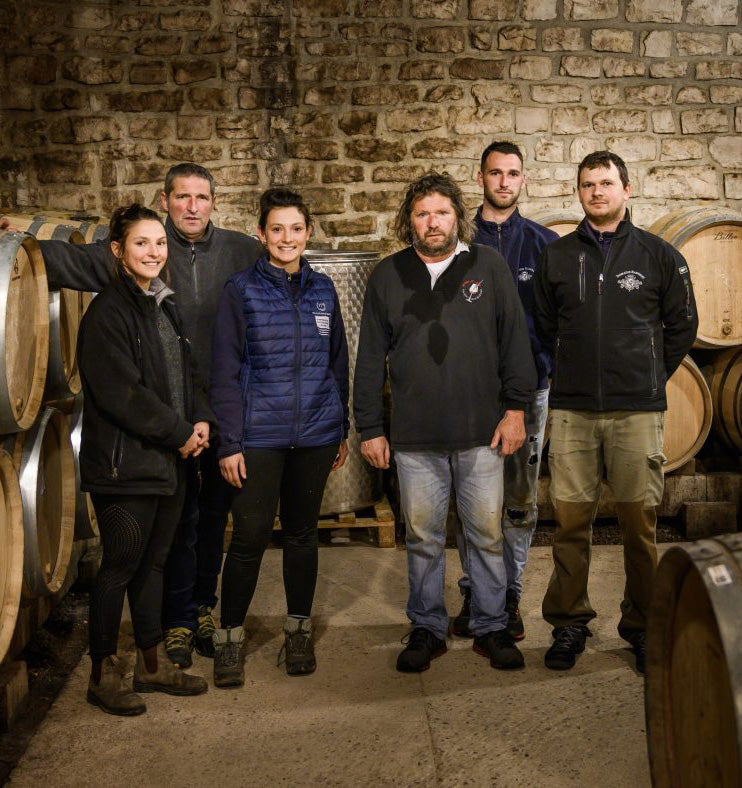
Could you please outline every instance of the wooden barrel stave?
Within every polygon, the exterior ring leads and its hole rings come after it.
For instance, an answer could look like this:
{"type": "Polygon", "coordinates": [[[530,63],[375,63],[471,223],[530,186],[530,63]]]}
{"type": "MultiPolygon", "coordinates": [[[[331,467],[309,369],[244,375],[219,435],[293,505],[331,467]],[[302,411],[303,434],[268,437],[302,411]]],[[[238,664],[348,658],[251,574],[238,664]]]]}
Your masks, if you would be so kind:
{"type": "Polygon", "coordinates": [[[75,398],[72,409],[69,415],[70,437],[74,458],[76,493],[75,524],[75,539],[88,539],[98,537],[99,532],[96,514],[89,494],[81,490],[81,482],[79,462],[79,453],[81,440],[82,422],[84,403],[82,393],[75,398]]]}
{"type": "Polygon", "coordinates": [[[527,218],[553,230],[561,237],[575,230],[583,217],[579,216],[576,212],[568,211],[541,211],[527,218]]]}
{"type": "Polygon", "coordinates": [[[4,451],[0,450],[0,663],[7,654],[13,635],[19,611],[23,581],[24,534],[21,491],[17,473],[10,456],[4,451]]]}
{"type": "Polygon", "coordinates": [[[713,427],[715,432],[733,451],[742,452],[742,348],[734,348],[720,353],[709,366],[705,367],[703,371],[710,388],[714,410],[713,417],[713,427]]]}

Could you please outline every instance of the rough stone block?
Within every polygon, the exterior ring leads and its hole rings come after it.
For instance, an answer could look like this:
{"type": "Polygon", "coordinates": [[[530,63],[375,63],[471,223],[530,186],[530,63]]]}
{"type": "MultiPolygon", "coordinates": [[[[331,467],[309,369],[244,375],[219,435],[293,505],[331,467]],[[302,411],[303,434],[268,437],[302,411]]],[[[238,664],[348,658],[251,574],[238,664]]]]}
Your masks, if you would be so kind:
{"type": "Polygon", "coordinates": [[[647,130],[647,117],[646,112],[637,110],[607,110],[596,113],[593,119],[593,127],[598,133],[619,132],[642,132],[647,130]]]}
{"type": "MultiPolygon", "coordinates": [[[[377,33],[377,24],[371,21],[366,21],[360,24],[340,24],[338,27],[341,36],[349,40],[355,40],[376,37],[377,33]]],[[[324,37],[328,37],[332,35],[332,26],[327,24],[321,35],[324,37]]],[[[317,33],[307,34],[305,37],[317,37],[317,33]]]]}
{"type": "Polygon", "coordinates": [[[727,533],[735,533],[737,529],[737,506],[733,503],[718,501],[708,501],[704,502],[689,502],[684,504],[681,511],[681,520],[686,538],[690,540],[705,538],[727,533]]]}
{"type": "Polygon", "coordinates": [[[512,20],[516,17],[518,3],[517,0],[469,0],[469,19],[478,19],[504,21],[512,20]]]}
{"type": "Polygon", "coordinates": [[[509,50],[518,51],[532,50],[536,49],[536,29],[531,27],[513,26],[505,26],[500,29],[498,35],[498,50],[503,51],[509,50]]]}
{"type": "Polygon", "coordinates": [[[591,33],[590,45],[592,49],[596,51],[600,51],[626,53],[632,53],[634,44],[634,35],[632,31],[626,30],[618,30],[610,28],[594,29],[591,33]]]}
{"type": "Polygon", "coordinates": [[[216,136],[223,139],[242,139],[259,138],[263,131],[263,120],[261,116],[253,116],[242,114],[227,115],[219,114],[216,118],[216,136]]]}
{"type": "Polygon", "coordinates": [[[738,136],[718,136],[713,138],[709,146],[709,152],[712,158],[720,164],[726,169],[738,169],[742,164],[742,138],[738,136]]]}
{"type": "Polygon", "coordinates": [[[564,162],[564,141],[542,138],[537,141],[535,148],[535,161],[556,162],[564,162]]]}
{"type": "Polygon", "coordinates": [[[650,85],[625,88],[626,101],[630,104],[638,104],[655,106],[664,105],[668,105],[672,103],[672,85],[650,85]]]}
{"type": "MultiPolygon", "coordinates": [[[[356,9],[356,14],[361,17],[403,18],[404,14],[402,0],[359,0],[356,9]]],[[[336,16],[336,14],[326,14],[326,16],[336,16]]]]}
{"type": "Polygon", "coordinates": [[[324,214],[340,214],[345,211],[344,198],[345,190],[341,188],[327,188],[319,187],[317,188],[310,188],[302,190],[303,195],[307,201],[312,207],[312,212],[317,215],[324,214]]]}
{"type": "Polygon", "coordinates": [[[364,175],[363,166],[359,165],[331,164],[326,164],[322,170],[322,181],[325,183],[354,183],[364,181],[364,175]]]}
{"type": "Polygon", "coordinates": [[[737,132],[742,132],[742,107],[737,107],[735,110],[735,120],[734,118],[735,130],[737,132]]]}
{"type": "Polygon", "coordinates": [[[488,135],[509,132],[513,127],[512,110],[508,108],[491,107],[474,109],[467,107],[450,107],[448,114],[448,124],[450,129],[457,134],[475,134],[488,135]]]}
{"type": "Polygon", "coordinates": [[[640,36],[640,53],[642,57],[663,58],[667,58],[671,55],[672,35],[670,31],[656,30],[650,31],[643,31],[640,36]]]}
{"type": "Polygon", "coordinates": [[[50,130],[50,138],[52,142],[79,144],[117,140],[121,138],[121,128],[117,121],[109,117],[72,117],[66,116],[54,122],[50,130]]]}
{"type": "Polygon", "coordinates": [[[326,58],[343,57],[350,57],[353,53],[353,46],[351,43],[342,41],[310,41],[305,43],[306,52],[310,55],[326,58]]]}
{"type": "Polygon", "coordinates": [[[407,149],[403,141],[389,141],[373,138],[358,138],[344,144],[347,158],[369,162],[386,161],[398,162],[404,159],[407,149]]]}
{"type": "Polygon", "coordinates": [[[164,84],[168,81],[168,69],[165,61],[152,61],[144,63],[135,63],[131,65],[129,73],[129,80],[130,84],[141,84],[145,85],[164,84]]]}
{"type": "Polygon", "coordinates": [[[222,10],[225,15],[236,15],[250,17],[282,16],[285,12],[285,5],[284,0],[222,0],[222,10]]]}
{"type": "Polygon", "coordinates": [[[164,139],[172,134],[172,128],[170,119],[166,118],[135,118],[130,120],[128,126],[130,136],[134,138],[157,140],[164,139]]]}
{"type": "Polygon", "coordinates": [[[422,165],[409,164],[407,165],[383,166],[374,168],[372,175],[372,181],[376,183],[393,182],[407,184],[421,176],[426,172],[426,168],[422,165]]]}
{"type": "Polygon", "coordinates": [[[282,162],[269,165],[266,169],[266,175],[270,184],[287,185],[297,185],[316,184],[317,180],[316,175],[316,165],[308,162],[293,161],[291,162],[282,162]]]}
{"type": "Polygon", "coordinates": [[[661,148],[660,159],[664,161],[677,161],[699,159],[703,158],[706,148],[698,139],[665,139],[661,140],[661,148]]]}
{"type": "Polygon", "coordinates": [[[91,154],[78,151],[60,150],[51,152],[35,153],[32,159],[38,181],[43,184],[63,184],[90,185],[94,168],[94,160],[91,154]]]}
{"type": "Polygon", "coordinates": [[[143,37],[138,40],[136,44],[135,50],[137,54],[164,57],[181,53],[183,42],[183,37],[176,35],[160,34],[143,37]]]}
{"type": "Polygon", "coordinates": [[[65,78],[87,85],[98,85],[122,82],[123,74],[123,66],[120,60],[75,56],[64,62],[62,66],[62,73],[65,78]]]}
{"type": "Polygon", "coordinates": [[[725,104],[742,104],[742,86],[736,85],[712,85],[710,88],[710,100],[712,103],[725,104]]]}
{"type": "Polygon", "coordinates": [[[679,32],[675,34],[676,42],[676,47],[678,54],[688,56],[714,54],[720,53],[724,51],[724,37],[718,34],[710,33],[688,32],[679,32]]]}
{"type": "Polygon", "coordinates": [[[414,158],[443,160],[448,160],[452,158],[459,158],[477,160],[481,154],[482,149],[481,136],[474,137],[458,136],[454,139],[440,137],[430,138],[414,143],[411,148],[411,152],[414,158]]]}
{"type": "Polygon", "coordinates": [[[581,28],[571,27],[567,28],[563,27],[548,27],[543,30],[541,39],[543,51],[579,51],[584,49],[584,45],[581,28]]]}
{"type": "Polygon", "coordinates": [[[448,84],[446,85],[441,85],[430,88],[426,91],[424,98],[425,102],[438,103],[446,101],[460,101],[463,96],[463,90],[460,86],[448,84]]]}
{"type": "Polygon", "coordinates": [[[411,13],[413,17],[418,18],[445,19],[454,19],[458,16],[463,0],[411,0],[411,13]]]}
{"type": "Polygon", "coordinates": [[[273,115],[270,120],[271,131],[280,131],[297,136],[314,137],[330,137],[334,135],[335,129],[334,116],[328,113],[322,113],[315,111],[308,112],[297,112],[290,115],[273,115]]]}
{"type": "Polygon", "coordinates": [[[343,236],[356,236],[369,235],[376,232],[377,224],[376,217],[368,215],[348,219],[326,220],[320,222],[321,226],[328,237],[331,238],[343,236]]]}
{"type": "Polygon", "coordinates": [[[416,48],[421,52],[444,53],[460,53],[464,51],[466,44],[466,38],[465,29],[461,27],[445,26],[443,27],[424,27],[419,30],[416,41],[416,48]]]}
{"type": "Polygon", "coordinates": [[[742,200],[742,173],[724,173],[724,193],[726,198],[733,199],[742,200]]]}
{"type": "Polygon", "coordinates": [[[129,39],[123,36],[105,35],[90,35],[85,40],[85,51],[97,50],[101,50],[108,54],[125,54],[129,52],[131,48],[131,43],[129,39]]]}
{"type": "Polygon", "coordinates": [[[549,198],[570,196],[574,194],[575,186],[573,180],[567,181],[545,180],[537,181],[529,180],[526,184],[526,190],[529,197],[536,198],[549,198]]]}
{"type": "Polygon", "coordinates": [[[396,211],[402,201],[403,191],[369,191],[365,191],[351,195],[350,199],[352,208],[357,211],[386,212],[396,211]]]}
{"type": "Polygon", "coordinates": [[[527,56],[521,56],[512,58],[509,75],[512,79],[535,80],[542,80],[547,79],[551,76],[552,70],[552,63],[551,59],[547,57],[527,56]]]}
{"type": "Polygon", "coordinates": [[[194,54],[200,55],[225,53],[230,50],[232,45],[233,37],[220,33],[211,34],[197,37],[189,46],[189,51],[194,54]]]}
{"type": "Polygon", "coordinates": [[[76,6],[74,10],[69,12],[66,19],[65,26],[70,28],[102,30],[112,25],[113,21],[113,15],[109,9],[98,7],[86,7],[81,5],[76,6]]]}
{"type": "Polygon", "coordinates": [[[276,143],[272,141],[261,142],[253,141],[248,142],[235,142],[230,144],[230,158],[234,160],[247,159],[256,159],[262,161],[273,161],[279,158],[279,153],[276,143]]]}
{"type": "Polygon", "coordinates": [[[472,26],[469,30],[469,34],[470,46],[474,49],[481,51],[489,51],[492,49],[494,37],[491,31],[485,27],[479,26],[472,26]]]}
{"type": "Polygon", "coordinates": [[[549,110],[545,108],[533,107],[517,107],[515,113],[515,127],[516,133],[527,134],[533,134],[539,132],[546,131],[548,128],[549,110]]]}
{"type": "Polygon", "coordinates": [[[555,134],[579,134],[584,133],[590,130],[590,124],[587,108],[581,106],[579,107],[557,107],[552,110],[552,132],[555,134]]]}
{"type": "Polygon", "coordinates": [[[170,143],[159,145],[157,149],[157,156],[170,161],[217,161],[221,159],[223,155],[223,151],[220,145],[206,145],[201,143],[195,144],[184,144],[170,143]]]}
{"type": "Polygon", "coordinates": [[[304,103],[310,106],[326,107],[330,106],[343,104],[347,101],[348,91],[342,87],[336,85],[327,87],[313,87],[306,91],[304,95],[304,103]]]}
{"type": "Polygon", "coordinates": [[[445,69],[443,63],[432,60],[412,60],[401,64],[399,72],[399,80],[422,80],[443,79],[445,76],[445,69]]]}
{"type": "Polygon", "coordinates": [[[570,20],[590,20],[614,18],[618,15],[618,0],[564,0],[564,18],[570,20]]]}
{"type": "Polygon", "coordinates": [[[652,112],[652,126],[654,133],[661,134],[675,133],[676,129],[675,121],[671,110],[667,109],[668,110],[659,110],[652,112]]]}
{"type": "Polygon", "coordinates": [[[628,163],[640,161],[654,161],[656,157],[656,141],[651,137],[645,137],[633,135],[627,136],[610,137],[606,139],[606,145],[607,149],[618,154],[624,161],[628,163]]]}
{"type": "Polygon", "coordinates": [[[681,77],[686,74],[688,67],[687,61],[679,60],[669,60],[663,62],[651,63],[649,69],[650,77],[658,79],[672,79],[681,77]]]}
{"type": "Polygon", "coordinates": [[[386,23],[381,28],[381,37],[386,40],[403,40],[411,42],[414,38],[414,34],[412,28],[407,25],[399,23],[386,23]]]}
{"type": "Polygon", "coordinates": [[[450,73],[451,77],[470,80],[479,79],[491,80],[496,79],[501,79],[504,73],[506,61],[502,59],[463,58],[454,60],[450,67],[450,73]]]}
{"type": "Polygon", "coordinates": [[[50,31],[29,36],[28,43],[28,50],[42,50],[48,53],[53,53],[57,52],[66,55],[81,51],[81,42],[77,37],[50,31]]]}
{"type": "Polygon", "coordinates": [[[592,138],[582,135],[577,137],[570,143],[569,156],[570,162],[577,164],[581,162],[590,152],[604,148],[602,141],[596,138],[592,138]]]}
{"type": "Polygon", "coordinates": [[[369,85],[365,86],[353,87],[351,96],[353,104],[363,106],[377,106],[402,105],[417,102],[419,93],[417,87],[410,85],[369,85]]]}
{"type": "Polygon", "coordinates": [[[47,125],[46,120],[42,119],[27,121],[18,121],[11,124],[10,129],[5,131],[9,143],[16,147],[22,147],[37,148],[45,146],[47,142],[47,125]]]}
{"type": "Polygon", "coordinates": [[[197,86],[189,89],[188,94],[191,105],[194,110],[209,111],[216,111],[233,109],[234,103],[234,97],[231,91],[226,88],[221,88],[197,86]]]}
{"type": "Polygon", "coordinates": [[[53,55],[22,55],[13,57],[8,57],[6,63],[7,77],[10,82],[15,82],[37,84],[50,84],[56,80],[57,60],[53,55]]]}
{"type": "Polygon", "coordinates": [[[244,163],[246,164],[231,165],[212,167],[211,170],[217,183],[221,186],[241,186],[246,184],[253,185],[258,184],[258,173],[257,166],[253,163],[244,163]]]}
{"type": "Polygon", "coordinates": [[[213,133],[212,119],[211,115],[180,115],[178,118],[178,139],[183,140],[210,140],[213,133]]]}
{"type": "Polygon", "coordinates": [[[242,87],[238,89],[238,107],[241,109],[258,109],[265,106],[265,101],[264,92],[260,89],[242,87]]]}
{"type": "Polygon", "coordinates": [[[737,0],[689,0],[686,15],[686,24],[695,25],[713,26],[722,25],[737,25],[739,21],[738,4],[737,0]]]}
{"type": "Polygon", "coordinates": [[[540,104],[567,103],[574,103],[582,100],[582,89],[574,85],[562,85],[558,84],[542,85],[531,85],[530,90],[532,100],[540,104]]]}
{"type": "Polygon", "coordinates": [[[211,25],[211,16],[207,11],[187,10],[183,10],[172,14],[164,13],[160,14],[159,18],[159,22],[161,29],[166,30],[198,31],[205,31],[209,29],[211,25]]]}
{"type": "Polygon", "coordinates": [[[701,61],[696,64],[696,79],[702,80],[719,79],[737,79],[742,78],[742,61],[738,60],[726,60],[722,61],[701,61]]]}
{"type": "Polygon", "coordinates": [[[169,167],[167,163],[159,162],[135,162],[125,161],[123,181],[125,185],[129,185],[147,183],[155,183],[162,184],[169,167]]]}
{"type": "Polygon", "coordinates": [[[627,0],[626,13],[626,19],[630,22],[650,22],[669,23],[680,22],[682,18],[682,0],[627,0]]]}
{"type": "Polygon", "coordinates": [[[717,175],[714,168],[703,166],[680,167],[676,165],[668,166],[659,165],[649,169],[644,177],[643,190],[644,196],[648,198],[693,199],[718,199],[718,188],[717,175]]]}
{"type": "Polygon", "coordinates": [[[601,106],[612,106],[621,103],[622,89],[614,84],[607,84],[603,85],[596,85],[590,88],[591,97],[594,103],[601,106]]]}
{"type": "Polygon", "coordinates": [[[735,33],[729,33],[727,40],[727,55],[742,55],[742,33],[733,32],[735,33]]]}
{"type": "Polygon", "coordinates": [[[238,31],[239,40],[236,50],[238,57],[246,58],[293,56],[296,43],[296,34],[292,35],[291,29],[287,22],[283,20],[270,19],[257,23],[253,20],[246,20],[238,31]]]}
{"type": "Polygon", "coordinates": [[[389,111],[385,117],[387,129],[391,131],[406,133],[420,131],[426,131],[441,127],[444,123],[440,110],[436,108],[397,109],[389,111]]]}
{"type": "Polygon", "coordinates": [[[286,151],[289,158],[300,159],[318,160],[325,161],[339,159],[338,143],[330,140],[309,139],[311,140],[296,140],[286,143],[286,151]]]}
{"type": "Polygon", "coordinates": [[[685,111],[680,113],[681,129],[683,134],[709,133],[726,132],[729,128],[727,110],[720,108],[713,109],[693,110],[685,111]]]}
{"type": "Polygon", "coordinates": [[[86,97],[84,93],[78,90],[67,88],[61,89],[53,89],[41,94],[40,103],[41,109],[48,111],[54,111],[70,109],[83,109],[87,106],[86,97]]]}
{"type": "Polygon", "coordinates": [[[561,58],[560,69],[560,75],[565,76],[591,78],[599,78],[601,75],[601,58],[597,57],[581,56],[566,56],[561,58]]]}
{"type": "Polygon", "coordinates": [[[172,63],[174,82],[179,85],[193,83],[203,81],[217,77],[217,67],[215,62],[207,59],[184,59],[182,60],[177,60],[172,63]]]}
{"type": "Polygon", "coordinates": [[[523,0],[523,9],[522,13],[525,20],[546,20],[555,19],[557,15],[557,5],[556,0],[523,0]]]}
{"type": "Polygon", "coordinates": [[[643,76],[645,72],[645,64],[640,60],[633,60],[622,58],[616,58],[608,57],[603,60],[603,69],[604,73],[607,78],[615,78],[643,76]]]}
{"type": "Polygon", "coordinates": [[[371,79],[373,69],[370,63],[366,62],[352,61],[344,63],[333,63],[332,68],[333,78],[339,82],[365,81],[371,79]]]}
{"type": "Polygon", "coordinates": [[[704,104],[708,102],[708,96],[706,91],[695,86],[689,86],[680,89],[676,97],[675,104],[704,104]]]}
{"type": "Polygon", "coordinates": [[[349,135],[372,135],[376,133],[377,119],[377,113],[369,111],[356,111],[345,112],[339,117],[338,124],[342,131],[349,135]]]}

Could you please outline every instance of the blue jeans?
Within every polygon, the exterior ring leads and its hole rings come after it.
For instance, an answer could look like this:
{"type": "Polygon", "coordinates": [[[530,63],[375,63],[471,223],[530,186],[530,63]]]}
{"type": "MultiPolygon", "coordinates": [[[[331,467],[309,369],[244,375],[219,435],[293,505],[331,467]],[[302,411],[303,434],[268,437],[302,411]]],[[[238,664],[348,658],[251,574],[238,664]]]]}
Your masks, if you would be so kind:
{"type": "Polygon", "coordinates": [[[195,631],[197,627],[198,608],[203,604],[213,608],[217,603],[216,588],[222,565],[224,536],[228,514],[236,489],[231,487],[221,476],[215,451],[210,447],[199,456],[200,480],[193,469],[189,468],[185,499],[180,520],[165,568],[163,610],[163,628],[184,627],[195,631]]]}
{"type": "Polygon", "coordinates": [[[422,627],[444,640],[448,631],[448,616],[444,600],[446,522],[452,479],[456,493],[458,509],[463,526],[466,557],[469,569],[472,594],[470,629],[475,636],[502,629],[506,626],[505,600],[506,574],[502,551],[501,517],[503,498],[503,460],[498,451],[485,446],[453,452],[433,451],[395,451],[402,508],[405,516],[409,587],[407,614],[414,627],[422,627]]]}
{"type": "MultiPolygon", "coordinates": [[[[507,590],[513,592],[519,600],[522,592],[522,579],[533,534],[538,521],[537,491],[545,429],[548,415],[548,389],[537,390],[525,413],[526,441],[518,451],[504,458],[504,508],[502,520],[503,542],[503,552],[507,576],[507,590]]],[[[458,582],[463,594],[470,586],[463,536],[459,528],[457,534],[457,544],[464,574],[458,582]]]]}

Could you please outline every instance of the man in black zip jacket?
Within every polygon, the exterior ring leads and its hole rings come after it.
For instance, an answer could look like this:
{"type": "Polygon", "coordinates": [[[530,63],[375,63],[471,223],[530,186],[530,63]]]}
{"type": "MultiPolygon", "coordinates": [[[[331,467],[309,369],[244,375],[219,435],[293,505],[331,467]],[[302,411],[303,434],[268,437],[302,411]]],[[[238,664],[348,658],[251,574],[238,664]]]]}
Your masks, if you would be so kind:
{"type": "Polygon", "coordinates": [[[657,560],[655,541],[656,509],[663,495],[663,424],[666,407],[665,384],[692,346],[699,325],[687,263],[680,253],[661,239],[632,225],[626,208],[631,189],[625,164],[616,154],[600,150],[587,156],[578,167],[578,195],[586,216],[575,231],[547,246],[537,269],[534,293],[536,327],[546,347],[555,348],[550,401],[550,493],[558,526],[553,546],[555,568],[543,603],[543,616],[553,627],[554,642],[545,655],[545,666],[559,670],[572,668],[590,633],[587,624],[596,616],[587,595],[592,521],[596,512],[604,464],[623,535],[626,582],[618,633],[633,646],[638,671],[644,672],[646,618],[657,560]]]}
{"type": "MultiPolygon", "coordinates": [[[[189,162],[173,166],[167,174],[160,200],[161,208],[168,213],[165,225],[168,244],[168,263],[165,270],[201,376],[208,380],[210,366],[212,330],[218,301],[226,281],[231,275],[253,264],[258,259],[261,247],[258,241],[242,233],[215,227],[209,219],[216,203],[214,178],[206,168],[189,162]]],[[[212,636],[215,626],[210,612],[217,602],[216,591],[223,555],[223,538],[232,494],[229,485],[222,479],[213,446],[200,454],[200,475],[194,469],[188,481],[183,512],[165,571],[165,592],[163,608],[166,647],[171,660],[182,668],[190,666],[193,644],[205,656],[213,656],[212,636]]],[[[110,280],[113,260],[108,241],[104,239],[95,243],[77,246],[58,241],[40,241],[50,287],[100,292],[110,280]]]]}
{"type": "Polygon", "coordinates": [[[382,392],[387,358],[392,392],[391,444],[394,448],[407,534],[409,593],[407,613],[413,627],[405,649],[398,655],[397,670],[418,673],[445,651],[448,619],[444,601],[445,526],[452,480],[467,546],[467,562],[472,594],[470,626],[476,652],[489,657],[493,668],[522,668],[524,659],[506,628],[505,596],[506,575],[502,551],[503,458],[520,448],[525,438],[524,410],[532,398],[536,377],[523,310],[508,266],[499,254],[486,246],[467,245],[473,234],[459,187],[447,176],[430,172],[409,186],[396,218],[397,237],[410,246],[380,262],[369,278],[362,315],[353,394],[355,419],[362,440],[361,453],[376,468],[387,468],[390,457],[389,442],[384,434],[382,392]]]}

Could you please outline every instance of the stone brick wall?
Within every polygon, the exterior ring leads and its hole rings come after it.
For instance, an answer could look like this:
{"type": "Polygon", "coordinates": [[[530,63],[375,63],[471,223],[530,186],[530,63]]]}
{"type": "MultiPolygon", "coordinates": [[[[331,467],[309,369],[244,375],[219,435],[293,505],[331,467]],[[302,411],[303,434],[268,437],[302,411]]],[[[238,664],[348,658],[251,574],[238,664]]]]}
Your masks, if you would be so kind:
{"type": "Polygon", "coordinates": [[[406,182],[432,166],[452,173],[477,205],[480,199],[474,178],[482,148],[494,138],[510,138],[524,148],[529,178],[523,204],[525,213],[567,207],[579,212],[574,194],[575,164],[590,150],[606,147],[618,152],[630,166],[635,221],[646,226],[666,211],[703,201],[742,209],[742,41],[740,0],[123,0],[116,2],[7,0],[0,24],[4,45],[0,78],[0,208],[39,206],[107,212],[133,198],[153,204],[168,166],[179,160],[198,160],[213,170],[219,184],[219,225],[254,230],[257,195],[270,184],[292,184],[306,195],[317,218],[317,237],[336,246],[389,248],[391,218],[406,182]]]}

